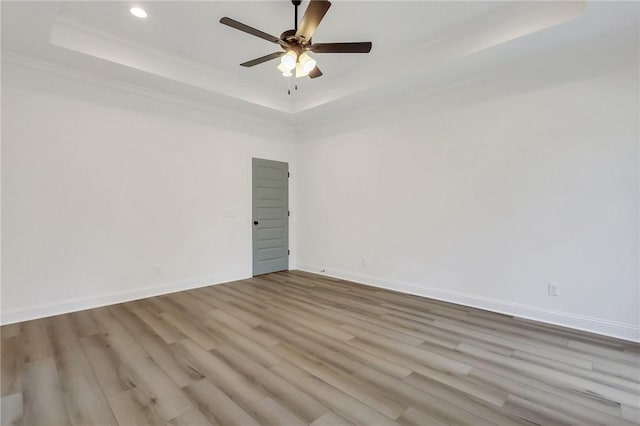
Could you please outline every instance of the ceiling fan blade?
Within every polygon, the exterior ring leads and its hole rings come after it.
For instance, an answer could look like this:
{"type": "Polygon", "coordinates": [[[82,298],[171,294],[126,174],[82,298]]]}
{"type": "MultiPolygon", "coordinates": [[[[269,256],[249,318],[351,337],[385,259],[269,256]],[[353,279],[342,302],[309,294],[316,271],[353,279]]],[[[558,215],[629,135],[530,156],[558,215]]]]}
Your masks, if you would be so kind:
{"type": "Polygon", "coordinates": [[[324,0],[311,0],[297,29],[295,36],[301,40],[303,44],[308,44],[313,34],[331,5],[330,1],[324,0]]]}
{"type": "Polygon", "coordinates": [[[316,53],[369,53],[372,47],[372,42],[347,42],[345,43],[323,43],[313,44],[310,50],[316,53]]]}
{"type": "Polygon", "coordinates": [[[283,52],[277,52],[257,58],[240,64],[242,66],[247,67],[251,67],[283,56],[286,52],[282,51],[283,52]]]}
{"type": "Polygon", "coordinates": [[[313,68],[313,70],[309,72],[309,77],[312,79],[318,78],[319,77],[323,75],[323,74],[317,66],[313,68]]]}
{"type": "Polygon", "coordinates": [[[279,44],[285,43],[280,39],[274,36],[264,32],[232,19],[227,17],[220,18],[220,23],[239,30],[274,43],[279,44]]]}

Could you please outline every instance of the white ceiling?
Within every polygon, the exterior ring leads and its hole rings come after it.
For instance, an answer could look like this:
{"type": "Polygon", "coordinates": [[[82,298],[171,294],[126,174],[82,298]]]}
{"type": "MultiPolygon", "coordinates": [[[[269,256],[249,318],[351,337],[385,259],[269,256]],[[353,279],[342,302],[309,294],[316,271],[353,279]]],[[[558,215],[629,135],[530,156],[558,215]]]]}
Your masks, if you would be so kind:
{"type": "MultiPolygon", "coordinates": [[[[346,105],[366,92],[389,89],[391,83],[401,92],[417,85],[422,87],[434,72],[449,73],[448,65],[461,63],[460,58],[477,58],[481,52],[490,53],[492,48],[535,36],[537,42],[525,44],[532,52],[556,49],[559,44],[586,42],[602,33],[627,25],[638,25],[637,4],[631,3],[618,7],[580,2],[345,1],[335,0],[314,36],[314,42],[373,41],[371,54],[317,54],[316,59],[325,76],[318,79],[296,79],[300,89],[291,96],[286,95],[290,82],[278,73],[275,61],[248,68],[239,67],[239,63],[279,50],[278,46],[220,24],[218,19],[227,16],[277,36],[293,26],[293,7],[288,0],[268,1],[44,2],[2,2],[2,40],[3,58],[33,58],[94,76],[226,106],[273,112],[290,116],[341,103],[346,105]],[[150,16],[142,21],[128,13],[133,4],[142,6],[150,16]],[[567,31],[555,31],[553,39],[542,36],[561,26],[567,31]]],[[[506,56],[518,54],[518,48],[501,50],[506,56]]],[[[457,77],[461,81],[475,77],[457,71],[457,77]]],[[[305,0],[300,8],[301,16],[307,6],[305,0]]]]}
{"type": "MultiPolygon", "coordinates": [[[[136,19],[128,13],[128,3],[108,2],[75,2],[62,4],[60,14],[99,30],[179,56],[233,73],[241,73],[243,77],[266,84],[278,83],[282,81],[274,70],[277,61],[252,69],[238,68],[238,63],[281,50],[279,46],[219,24],[220,17],[228,16],[278,37],[285,30],[293,28],[294,6],[286,0],[279,1],[223,2],[163,2],[141,3],[150,16],[145,20],[136,19]]],[[[336,1],[314,35],[315,42],[356,41],[373,41],[375,48],[372,55],[321,55],[322,68],[330,75],[338,75],[357,66],[366,66],[379,57],[389,56],[400,45],[406,49],[432,39],[437,33],[495,7],[496,3],[478,2],[421,3],[417,2],[356,2],[336,1]]],[[[300,7],[300,15],[305,11],[306,3],[300,7]]]]}

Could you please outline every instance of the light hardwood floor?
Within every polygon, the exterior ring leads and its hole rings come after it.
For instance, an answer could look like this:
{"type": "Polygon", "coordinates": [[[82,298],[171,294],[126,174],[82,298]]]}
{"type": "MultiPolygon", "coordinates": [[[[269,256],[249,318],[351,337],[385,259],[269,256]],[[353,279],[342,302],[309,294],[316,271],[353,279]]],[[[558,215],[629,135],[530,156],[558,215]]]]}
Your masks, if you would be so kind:
{"type": "Polygon", "coordinates": [[[2,327],[2,424],[55,425],[279,425],[450,425],[454,424],[483,425],[541,424],[628,425],[640,420],[640,345],[586,333],[300,272],[282,272],[246,280],[2,327]]]}

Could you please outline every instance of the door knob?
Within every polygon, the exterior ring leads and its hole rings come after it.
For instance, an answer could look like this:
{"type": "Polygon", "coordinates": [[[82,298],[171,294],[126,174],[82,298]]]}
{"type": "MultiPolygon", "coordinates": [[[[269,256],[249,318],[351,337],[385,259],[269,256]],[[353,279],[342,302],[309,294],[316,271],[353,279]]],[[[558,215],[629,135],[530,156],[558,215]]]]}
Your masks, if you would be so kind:
{"type": "Polygon", "coordinates": [[[253,223],[254,225],[258,225],[260,223],[258,221],[254,221],[253,223]]]}

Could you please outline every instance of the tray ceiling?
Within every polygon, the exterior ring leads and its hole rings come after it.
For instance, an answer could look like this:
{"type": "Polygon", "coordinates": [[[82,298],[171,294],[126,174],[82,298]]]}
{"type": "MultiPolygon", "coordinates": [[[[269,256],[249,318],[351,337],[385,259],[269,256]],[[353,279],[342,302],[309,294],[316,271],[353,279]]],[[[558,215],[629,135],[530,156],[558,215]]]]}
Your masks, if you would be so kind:
{"type": "MultiPolygon", "coordinates": [[[[565,2],[335,1],[314,36],[315,42],[354,41],[372,40],[373,48],[369,55],[316,54],[316,58],[324,73],[323,77],[315,80],[295,79],[299,90],[289,97],[287,91],[291,84],[276,71],[276,61],[249,68],[241,68],[238,63],[279,50],[277,46],[219,24],[219,18],[227,16],[277,36],[293,26],[293,6],[286,1],[177,1],[135,2],[149,13],[144,21],[129,14],[130,2],[2,2],[2,39],[3,57],[26,57],[131,84],[240,108],[258,108],[290,116],[332,104],[371,90],[389,90],[390,84],[402,91],[403,84],[416,85],[421,74],[427,78],[435,71],[447,72],[447,66],[497,46],[584,18],[589,11],[585,2],[565,2]]],[[[587,37],[607,26],[614,27],[616,19],[626,19],[628,24],[638,23],[623,10],[614,12],[597,26],[587,19],[577,37],[587,37]]],[[[540,49],[551,49],[556,43],[540,37],[540,49]]],[[[576,37],[575,32],[567,31],[567,37],[576,37]]],[[[301,12],[307,7],[303,1],[301,12]]]]}

